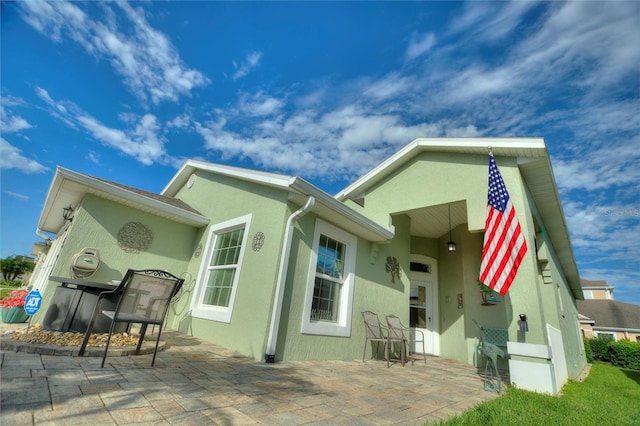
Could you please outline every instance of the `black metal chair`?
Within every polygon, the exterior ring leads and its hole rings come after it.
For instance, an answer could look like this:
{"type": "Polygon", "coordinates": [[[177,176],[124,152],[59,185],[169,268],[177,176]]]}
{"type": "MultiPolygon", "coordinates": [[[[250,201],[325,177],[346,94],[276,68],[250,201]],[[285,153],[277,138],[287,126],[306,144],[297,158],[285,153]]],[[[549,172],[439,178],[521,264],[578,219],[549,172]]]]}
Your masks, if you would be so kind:
{"type": "Polygon", "coordinates": [[[110,342],[115,326],[119,323],[140,324],[140,334],[136,350],[136,355],[140,350],[148,325],[159,325],[151,366],[154,366],[157,351],[163,326],[171,299],[178,293],[183,284],[184,280],[162,270],[128,270],[120,284],[117,288],[111,291],[101,293],[84,338],[79,355],[83,354],[97,316],[100,313],[107,316],[111,321],[109,332],[103,356],[101,367],[104,366],[110,342]],[[122,293],[114,311],[100,310],[100,303],[106,294],[122,293]]]}

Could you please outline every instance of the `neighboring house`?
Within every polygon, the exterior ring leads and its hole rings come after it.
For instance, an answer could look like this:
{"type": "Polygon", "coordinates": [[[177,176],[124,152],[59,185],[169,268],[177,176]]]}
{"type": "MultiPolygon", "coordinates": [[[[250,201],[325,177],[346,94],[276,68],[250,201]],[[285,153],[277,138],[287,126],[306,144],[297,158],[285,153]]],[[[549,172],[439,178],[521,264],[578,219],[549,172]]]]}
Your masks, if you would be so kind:
{"type": "Polygon", "coordinates": [[[57,234],[34,280],[50,302],[55,283],[48,282],[48,275],[68,275],[72,256],[87,246],[100,250],[101,265],[91,279],[104,282],[121,278],[128,268],[161,268],[186,278],[185,286],[169,313],[168,326],[254,357],[270,361],[297,360],[354,359],[362,356],[365,333],[360,313],[368,309],[381,315],[392,314],[427,333],[427,352],[473,364],[479,330],[474,320],[486,327],[507,329],[510,341],[534,348],[551,347],[552,355],[531,363],[546,368],[555,393],[567,379],[577,377],[586,364],[574,299],[583,297],[578,274],[545,143],[541,138],[416,139],[334,197],[300,178],[188,160],[159,195],[59,168],[55,172],[38,224],[39,230],[57,234]],[[495,295],[493,305],[482,304],[478,282],[487,198],[488,146],[491,146],[518,215],[529,249],[507,296],[495,295]],[[519,332],[518,314],[527,314],[529,332],[519,332]],[[73,207],[73,220],[63,220],[63,207],[73,207]],[[457,243],[455,254],[447,249],[451,238],[457,243]]]}
{"type": "Polygon", "coordinates": [[[584,336],[588,338],[603,336],[609,336],[614,340],[628,340],[640,342],[640,306],[613,300],[613,288],[604,281],[590,281],[581,279],[584,296],[584,300],[578,300],[577,305],[580,316],[580,325],[584,336]]]}

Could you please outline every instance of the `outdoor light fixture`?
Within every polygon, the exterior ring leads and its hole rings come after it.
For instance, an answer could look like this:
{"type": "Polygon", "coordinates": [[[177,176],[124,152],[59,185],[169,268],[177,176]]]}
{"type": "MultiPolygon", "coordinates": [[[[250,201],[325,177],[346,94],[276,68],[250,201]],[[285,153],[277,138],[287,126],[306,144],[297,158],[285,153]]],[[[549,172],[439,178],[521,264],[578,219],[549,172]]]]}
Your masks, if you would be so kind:
{"type": "Polygon", "coordinates": [[[528,327],[527,318],[526,314],[519,314],[520,321],[519,326],[520,324],[520,332],[528,332],[528,327]]]}
{"type": "Polygon", "coordinates": [[[451,229],[451,222],[450,205],[447,207],[449,208],[448,212],[449,226],[449,241],[447,244],[449,253],[455,253],[456,251],[456,243],[452,240],[451,229]]]}
{"type": "Polygon", "coordinates": [[[63,217],[65,221],[72,221],[73,217],[72,217],[74,209],[73,209],[71,205],[70,205],[67,207],[63,208],[63,217]]]}

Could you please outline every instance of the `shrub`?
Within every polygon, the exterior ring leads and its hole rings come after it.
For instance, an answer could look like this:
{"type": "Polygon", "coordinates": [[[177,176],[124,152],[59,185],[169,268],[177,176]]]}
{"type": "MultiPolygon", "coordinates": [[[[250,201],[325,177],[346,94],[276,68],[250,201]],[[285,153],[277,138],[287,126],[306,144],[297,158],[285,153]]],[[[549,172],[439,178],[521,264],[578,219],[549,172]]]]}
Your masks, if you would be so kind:
{"type": "Polygon", "coordinates": [[[594,359],[591,347],[591,339],[584,337],[583,340],[586,357],[586,359],[588,363],[593,363],[594,359]]]}
{"type": "Polygon", "coordinates": [[[613,342],[613,338],[607,335],[604,335],[591,339],[590,343],[593,359],[609,362],[611,361],[609,349],[608,348],[609,344],[613,342]]]}
{"type": "Polygon", "coordinates": [[[608,347],[611,361],[614,366],[635,370],[640,370],[640,343],[627,340],[620,340],[622,341],[611,342],[608,347]]]}

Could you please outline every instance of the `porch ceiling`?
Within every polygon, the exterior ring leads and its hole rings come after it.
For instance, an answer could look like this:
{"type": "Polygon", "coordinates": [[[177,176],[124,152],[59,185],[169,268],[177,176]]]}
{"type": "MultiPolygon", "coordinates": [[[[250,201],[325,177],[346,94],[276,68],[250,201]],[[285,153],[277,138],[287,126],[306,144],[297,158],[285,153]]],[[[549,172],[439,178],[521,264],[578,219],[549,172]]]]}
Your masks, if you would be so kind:
{"type": "Polygon", "coordinates": [[[427,207],[409,211],[401,212],[411,219],[410,231],[412,236],[416,236],[430,238],[439,238],[449,232],[449,206],[451,206],[451,229],[462,224],[467,223],[467,210],[465,201],[452,202],[453,203],[427,207]]]}

